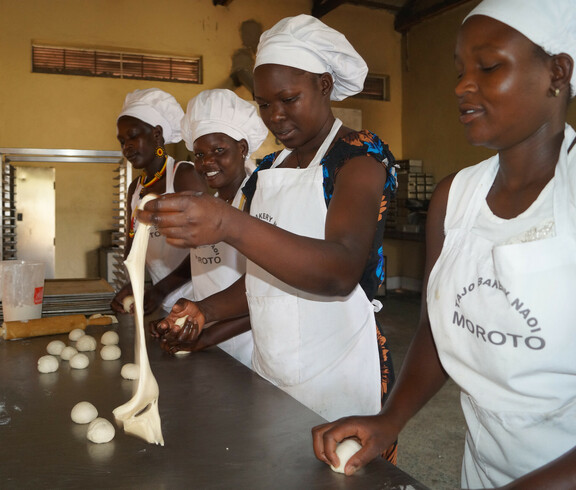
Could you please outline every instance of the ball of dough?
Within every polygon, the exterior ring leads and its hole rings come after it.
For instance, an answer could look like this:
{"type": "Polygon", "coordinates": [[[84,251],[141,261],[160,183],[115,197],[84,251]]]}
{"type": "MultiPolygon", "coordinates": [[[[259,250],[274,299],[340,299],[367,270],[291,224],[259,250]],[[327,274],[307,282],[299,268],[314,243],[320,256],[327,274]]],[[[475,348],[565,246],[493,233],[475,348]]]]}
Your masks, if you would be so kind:
{"type": "Polygon", "coordinates": [[[79,339],[85,335],[85,331],[82,329],[78,328],[71,331],[70,330],[69,336],[68,336],[71,341],[78,341],[79,339]]]}
{"type": "Polygon", "coordinates": [[[180,317],[176,319],[174,323],[179,327],[182,328],[186,322],[188,318],[187,314],[186,316],[180,317]]]}
{"type": "Polygon", "coordinates": [[[330,466],[333,471],[340,473],[344,473],[344,469],[347,463],[351,457],[359,451],[363,447],[354,439],[346,439],[339,443],[335,451],[338,456],[340,463],[338,467],[330,466]]]}
{"type": "Polygon", "coordinates": [[[71,412],[71,417],[72,421],[78,424],[87,424],[95,420],[98,415],[98,412],[95,406],[89,402],[83,401],[76,404],[73,408],[71,412]]]}
{"type": "Polygon", "coordinates": [[[57,371],[59,366],[59,362],[56,356],[50,355],[46,355],[41,357],[38,361],[38,371],[42,373],[49,373],[57,371]]]}
{"type": "Polygon", "coordinates": [[[70,346],[66,346],[62,351],[60,355],[61,359],[64,360],[69,361],[72,357],[78,353],[77,349],[74,347],[70,346]]]}
{"type": "Polygon", "coordinates": [[[71,358],[69,362],[70,362],[70,367],[76,369],[85,369],[89,364],[89,359],[87,355],[82,353],[78,353],[71,358]]]}
{"type": "Polygon", "coordinates": [[[114,345],[119,343],[119,336],[117,332],[113,331],[107,331],[102,335],[101,339],[101,343],[104,345],[114,345]]]}
{"type": "Polygon", "coordinates": [[[97,342],[95,338],[89,335],[84,335],[77,341],[76,345],[76,349],[80,352],[92,351],[96,350],[97,346],[97,342]]]}
{"type": "Polygon", "coordinates": [[[87,433],[87,437],[91,442],[98,443],[106,443],[110,441],[114,438],[115,433],[115,429],[113,425],[107,420],[103,418],[99,417],[92,421],[88,427],[87,433]]]}
{"type": "Polygon", "coordinates": [[[128,363],[123,365],[121,371],[121,375],[124,379],[131,380],[137,380],[139,377],[139,366],[136,364],[132,363],[128,363]]]}
{"type": "Polygon", "coordinates": [[[100,350],[100,355],[103,360],[115,360],[120,358],[121,354],[121,349],[116,345],[106,345],[100,350]]]}
{"type": "Polygon", "coordinates": [[[47,346],[47,353],[52,355],[59,356],[64,348],[66,347],[66,345],[63,341],[59,340],[55,340],[50,342],[47,346]]]}
{"type": "Polygon", "coordinates": [[[135,303],[134,296],[130,295],[124,298],[122,302],[123,307],[125,312],[130,313],[132,305],[135,303]]]}

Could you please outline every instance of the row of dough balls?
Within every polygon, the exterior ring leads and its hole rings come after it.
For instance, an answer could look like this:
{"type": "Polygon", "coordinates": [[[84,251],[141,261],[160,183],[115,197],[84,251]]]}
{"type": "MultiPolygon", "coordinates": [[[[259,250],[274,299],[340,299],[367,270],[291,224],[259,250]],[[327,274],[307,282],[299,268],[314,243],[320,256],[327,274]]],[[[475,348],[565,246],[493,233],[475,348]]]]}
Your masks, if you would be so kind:
{"type": "MultiPolygon", "coordinates": [[[[55,372],[59,366],[58,356],[63,360],[70,362],[70,367],[76,369],[85,369],[89,364],[89,359],[87,355],[83,353],[96,350],[97,346],[97,342],[95,338],[86,334],[84,330],[79,328],[72,330],[69,334],[69,340],[76,342],[75,347],[70,345],[68,347],[62,340],[55,340],[50,342],[47,347],[47,351],[48,355],[42,356],[38,361],[38,370],[42,373],[46,373],[55,372]]],[[[100,355],[103,360],[115,360],[120,358],[122,350],[118,347],[119,337],[115,331],[107,331],[102,335],[101,340],[103,347],[100,352],[100,355]]]]}

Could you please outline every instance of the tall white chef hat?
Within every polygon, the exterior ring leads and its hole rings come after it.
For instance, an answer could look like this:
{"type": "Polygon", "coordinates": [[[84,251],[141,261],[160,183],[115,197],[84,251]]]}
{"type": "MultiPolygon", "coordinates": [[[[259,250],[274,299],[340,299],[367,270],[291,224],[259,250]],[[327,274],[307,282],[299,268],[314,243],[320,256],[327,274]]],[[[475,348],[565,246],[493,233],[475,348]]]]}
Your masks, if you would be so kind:
{"type": "Polygon", "coordinates": [[[162,127],[163,136],[165,144],[176,143],[182,140],[180,126],[181,119],[184,115],[183,109],[173,96],[157,88],[149,88],[151,89],[136,90],[127,95],[121,112],[118,117],[127,116],[134,117],[154,127],[158,125],[162,127]]]}
{"type": "Polygon", "coordinates": [[[261,35],[256,56],[255,67],[265,64],[278,64],[301,69],[313,73],[330,73],[334,81],[334,85],[331,95],[331,100],[339,101],[362,91],[368,68],[364,60],[356,51],[343,34],[329,27],[314,17],[304,14],[298,16],[285,18],[261,35]]]}
{"type": "Polygon", "coordinates": [[[253,104],[239,97],[233,92],[227,89],[214,89],[203,91],[189,101],[186,113],[181,122],[182,136],[188,149],[192,152],[194,141],[204,135],[214,133],[223,133],[238,141],[245,139],[248,144],[248,156],[258,149],[267,137],[268,130],[253,104]]]}
{"type": "MultiPolygon", "coordinates": [[[[574,63],[576,63],[576,1],[569,0],[484,0],[468,14],[464,21],[474,15],[482,15],[490,17],[508,25],[518,31],[549,54],[553,55],[563,53],[570,55],[574,63]]],[[[576,94],[576,65],[571,77],[571,95],[576,94]]]]}

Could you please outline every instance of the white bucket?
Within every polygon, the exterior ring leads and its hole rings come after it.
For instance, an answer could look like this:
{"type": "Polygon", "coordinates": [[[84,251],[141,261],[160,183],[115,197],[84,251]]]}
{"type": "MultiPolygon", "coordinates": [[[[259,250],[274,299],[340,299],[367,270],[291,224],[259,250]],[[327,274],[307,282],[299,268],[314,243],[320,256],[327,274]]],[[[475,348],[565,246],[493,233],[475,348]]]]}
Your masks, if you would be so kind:
{"type": "Polygon", "coordinates": [[[42,307],[44,291],[45,269],[45,263],[13,260],[15,261],[2,261],[1,280],[2,304],[4,321],[23,321],[34,319],[41,318],[42,314],[42,307]]]}

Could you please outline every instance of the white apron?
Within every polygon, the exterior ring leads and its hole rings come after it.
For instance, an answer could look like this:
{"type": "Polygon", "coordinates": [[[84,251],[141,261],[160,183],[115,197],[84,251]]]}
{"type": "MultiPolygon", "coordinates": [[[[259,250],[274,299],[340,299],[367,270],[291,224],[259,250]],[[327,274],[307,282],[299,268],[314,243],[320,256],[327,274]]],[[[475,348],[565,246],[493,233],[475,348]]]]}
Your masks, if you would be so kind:
{"type": "MultiPolygon", "coordinates": [[[[157,283],[179,266],[189,253],[189,249],[185,248],[174,247],[166,243],[166,237],[160,234],[156,226],[150,227],[150,238],[146,255],[146,267],[153,284],[157,283]]],[[[169,293],[164,299],[162,303],[162,308],[169,312],[176,301],[182,297],[188,298],[192,298],[192,282],[190,281],[180,287],[169,293]]],[[[166,194],[175,192],[174,187],[174,179],[178,166],[184,162],[179,162],[175,166],[175,162],[172,157],[168,156],[165,176],[166,180],[166,194]]],[[[133,214],[141,200],[139,196],[142,187],[139,179],[136,188],[132,197],[131,207],[133,214]]],[[[135,232],[139,223],[135,219],[134,230],[135,232]]]]}
{"type": "Polygon", "coordinates": [[[573,196],[576,185],[576,159],[573,150],[568,161],[566,152],[576,133],[568,125],[554,179],[553,201],[556,236],[531,242],[497,246],[491,242],[470,232],[498,170],[498,156],[459,173],[454,179],[448,200],[447,221],[459,208],[462,216],[458,227],[448,227],[442,252],[431,273],[427,293],[429,315],[441,362],[448,373],[462,389],[461,400],[468,427],[461,483],[466,488],[502,486],[564,454],[576,445],[576,302],[573,295],[576,290],[576,201],[573,196]]]}
{"type": "MultiPolygon", "coordinates": [[[[217,244],[201,246],[190,250],[193,291],[193,301],[199,301],[230,286],[246,272],[246,258],[230,245],[222,242],[217,244]]],[[[247,366],[252,368],[252,355],[253,347],[252,332],[248,331],[219,344],[220,348],[247,366]]],[[[237,208],[241,207],[242,193],[239,189],[231,205],[237,208]]]]}
{"type": "MultiPolygon", "coordinates": [[[[354,414],[377,414],[380,409],[380,368],[373,306],[359,285],[347,297],[329,297],[303,292],[282,282],[249,260],[247,266],[246,286],[254,341],[253,367],[256,372],[328,420],[354,414]]],[[[291,151],[286,149],[280,154],[271,169],[259,171],[256,191],[250,209],[252,215],[293,233],[323,240],[325,231],[326,209],[323,192],[323,171],[321,161],[342,123],[337,119],[331,131],[308,167],[304,169],[276,168],[291,151]]]]}

